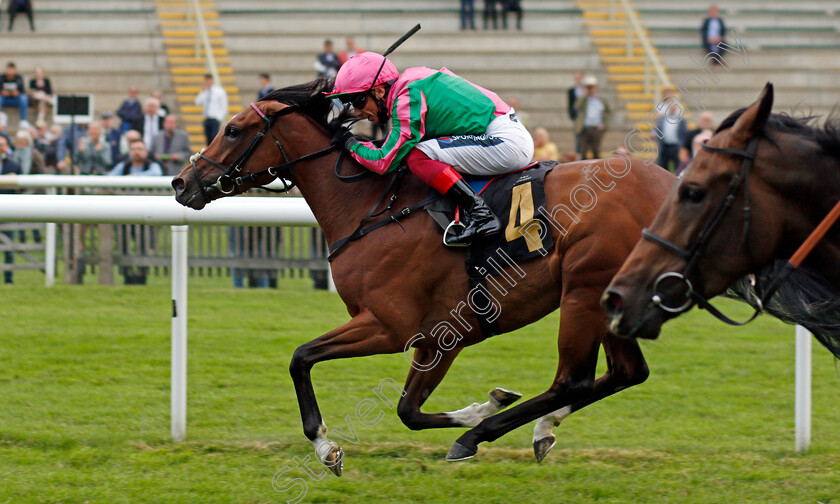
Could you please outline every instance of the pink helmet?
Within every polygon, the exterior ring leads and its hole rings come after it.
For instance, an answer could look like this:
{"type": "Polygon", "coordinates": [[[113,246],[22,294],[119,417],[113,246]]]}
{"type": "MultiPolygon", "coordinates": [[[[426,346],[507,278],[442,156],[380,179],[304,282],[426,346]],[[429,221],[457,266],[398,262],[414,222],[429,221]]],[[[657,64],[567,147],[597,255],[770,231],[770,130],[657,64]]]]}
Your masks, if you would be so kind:
{"type": "Polygon", "coordinates": [[[340,68],[335,79],[334,90],[326,96],[332,97],[363,92],[384,85],[388,82],[399,78],[399,73],[394,65],[382,55],[372,52],[365,52],[351,56],[340,68]],[[371,85],[374,78],[377,80],[371,85]],[[381,66],[381,71],[376,75],[381,66]]]}

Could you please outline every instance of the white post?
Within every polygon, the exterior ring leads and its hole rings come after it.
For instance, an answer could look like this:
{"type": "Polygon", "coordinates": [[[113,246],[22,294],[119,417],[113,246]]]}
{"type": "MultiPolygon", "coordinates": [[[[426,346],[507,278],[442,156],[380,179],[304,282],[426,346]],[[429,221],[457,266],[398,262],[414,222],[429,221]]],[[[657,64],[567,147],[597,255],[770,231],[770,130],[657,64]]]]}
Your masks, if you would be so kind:
{"type": "MultiPolygon", "coordinates": [[[[52,222],[46,224],[45,249],[45,286],[50,287],[54,286],[55,276],[56,257],[57,235],[57,227],[56,223],[52,222]]],[[[47,188],[47,194],[56,195],[56,188],[47,188]]]]}
{"type": "Polygon", "coordinates": [[[796,325],[796,346],[795,387],[796,391],[795,402],[795,449],[798,454],[809,450],[810,444],[811,410],[811,335],[808,330],[801,326],[796,325]]]}
{"type": "Polygon", "coordinates": [[[331,292],[336,293],[337,291],[332,274],[331,266],[328,262],[328,291],[331,292]]]}
{"type": "Polygon", "coordinates": [[[172,250],[172,299],[173,307],[171,331],[171,427],[173,442],[180,442],[184,440],[186,428],[186,414],[187,354],[187,276],[188,226],[171,226],[172,250]]]}

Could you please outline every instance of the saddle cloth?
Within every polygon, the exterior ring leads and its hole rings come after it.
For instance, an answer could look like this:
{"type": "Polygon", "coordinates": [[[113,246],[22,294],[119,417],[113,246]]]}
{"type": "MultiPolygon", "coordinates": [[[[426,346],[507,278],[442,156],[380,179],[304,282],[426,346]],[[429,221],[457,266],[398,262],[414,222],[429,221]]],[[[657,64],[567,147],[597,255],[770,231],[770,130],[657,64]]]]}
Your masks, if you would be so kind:
{"type": "MultiPolygon", "coordinates": [[[[468,267],[486,268],[488,258],[497,257],[500,250],[513,260],[519,262],[546,255],[553,247],[553,237],[549,231],[551,227],[546,217],[536,210],[545,207],[544,177],[558,163],[544,162],[534,164],[511,173],[489,178],[465,177],[472,187],[484,200],[502,223],[502,232],[496,235],[475,241],[468,247],[468,267]]],[[[445,198],[441,198],[427,207],[427,211],[440,226],[443,231],[455,217],[455,203],[445,198]]]]}

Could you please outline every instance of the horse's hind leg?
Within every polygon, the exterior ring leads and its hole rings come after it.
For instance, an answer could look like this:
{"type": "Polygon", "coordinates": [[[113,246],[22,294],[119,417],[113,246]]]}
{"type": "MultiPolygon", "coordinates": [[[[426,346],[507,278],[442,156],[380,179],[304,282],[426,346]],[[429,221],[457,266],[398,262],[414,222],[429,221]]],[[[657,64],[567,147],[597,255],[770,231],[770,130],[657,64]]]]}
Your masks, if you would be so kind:
{"type": "Polygon", "coordinates": [[[305,435],[313,443],[317,455],[322,463],[328,466],[335,474],[340,476],[343,468],[343,453],[336,443],[326,437],[327,429],[323,422],[317,403],[311,381],[310,372],[313,365],[319,362],[333,359],[401,352],[403,342],[387,333],[375,316],[364,310],[347,323],[297,348],[291,360],[290,371],[294,384],[300,409],[305,435]]]}
{"type": "Polygon", "coordinates": [[[562,420],[571,414],[595,402],[624,389],[644,382],[649,375],[649,371],[640,348],[636,340],[621,339],[609,333],[605,338],[603,344],[607,360],[607,372],[596,380],[591,394],[579,401],[555,411],[538,419],[534,429],[533,444],[535,456],[538,462],[542,460],[555,444],[556,439],[552,432],[552,428],[558,426],[562,420]]]}
{"type": "Polygon", "coordinates": [[[398,404],[398,415],[406,426],[413,430],[450,427],[475,426],[483,419],[497,413],[521,397],[518,393],[499,388],[490,391],[489,400],[481,404],[475,403],[460,410],[444,413],[422,413],[420,408],[442,380],[461,348],[455,348],[445,353],[432,349],[417,348],[413,358],[418,367],[413,366],[406,380],[405,393],[398,404]],[[436,364],[431,366],[435,361],[436,355],[440,356],[436,364]],[[431,369],[424,369],[426,364],[431,369]]]}
{"type": "MultiPolygon", "coordinates": [[[[605,318],[598,304],[603,283],[589,288],[579,287],[569,292],[565,292],[561,302],[561,325],[558,340],[559,358],[558,369],[551,387],[545,392],[527,401],[484,420],[477,426],[464,433],[453,445],[446,458],[451,461],[469,458],[476,454],[478,444],[485,441],[491,441],[516,428],[549,413],[584,400],[592,395],[594,387],[598,350],[607,331],[605,318]]],[[[573,281],[572,275],[567,274],[564,280],[569,284],[573,281]]]]}

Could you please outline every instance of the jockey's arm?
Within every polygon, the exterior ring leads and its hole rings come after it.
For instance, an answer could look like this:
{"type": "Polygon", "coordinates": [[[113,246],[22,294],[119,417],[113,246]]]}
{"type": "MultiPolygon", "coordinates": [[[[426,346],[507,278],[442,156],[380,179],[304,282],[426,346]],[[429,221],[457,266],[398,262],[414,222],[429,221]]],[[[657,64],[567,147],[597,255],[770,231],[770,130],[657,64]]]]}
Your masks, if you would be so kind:
{"type": "Polygon", "coordinates": [[[402,160],[415,145],[421,141],[425,132],[426,101],[422,91],[407,87],[395,100],[391,110],[391,130],[381,147],[376,147],[372,142],[359,142],[351,146],[349,150],[354,159],[368,169],[383,175],[397,168],[402,160]]]}

